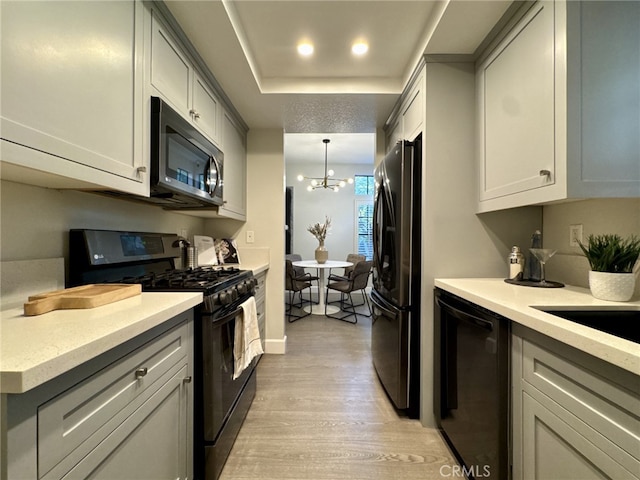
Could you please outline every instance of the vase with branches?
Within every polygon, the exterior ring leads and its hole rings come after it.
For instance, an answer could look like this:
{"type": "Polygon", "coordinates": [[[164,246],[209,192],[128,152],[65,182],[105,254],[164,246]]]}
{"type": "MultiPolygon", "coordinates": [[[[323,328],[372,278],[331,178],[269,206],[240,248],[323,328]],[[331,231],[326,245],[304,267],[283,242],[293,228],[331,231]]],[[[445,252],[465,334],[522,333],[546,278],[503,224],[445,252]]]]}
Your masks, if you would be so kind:
{"type": "Polygon", "coordinates": [[[319,244],[315,251],[315,258],[318,263],[322,264],[326,262],[328,258],[328,252],[324,244],[327,235],[331,225],[331,221],[329,217],[325,216],[325,223],[316,223],[308,227],[307,230],[318,240],[319,244]]]}

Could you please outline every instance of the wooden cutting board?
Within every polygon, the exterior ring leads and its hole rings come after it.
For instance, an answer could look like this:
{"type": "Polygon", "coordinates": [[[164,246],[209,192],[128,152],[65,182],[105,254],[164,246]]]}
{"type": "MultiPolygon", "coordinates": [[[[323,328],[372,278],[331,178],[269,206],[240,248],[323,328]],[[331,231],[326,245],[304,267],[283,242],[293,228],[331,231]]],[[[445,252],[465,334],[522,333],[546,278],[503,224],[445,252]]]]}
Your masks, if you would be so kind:
{"type": "Polygon", "coordinates": [[[49,292],[28,297],[28,302],[24,304],[24,315],[29,316],[39,315],[45,313],[55,310],[64,309],[86,309],[100,306],[128,298],[137,295],[141,293],[141,284],[91,284],[82,286],[49,292]]]}

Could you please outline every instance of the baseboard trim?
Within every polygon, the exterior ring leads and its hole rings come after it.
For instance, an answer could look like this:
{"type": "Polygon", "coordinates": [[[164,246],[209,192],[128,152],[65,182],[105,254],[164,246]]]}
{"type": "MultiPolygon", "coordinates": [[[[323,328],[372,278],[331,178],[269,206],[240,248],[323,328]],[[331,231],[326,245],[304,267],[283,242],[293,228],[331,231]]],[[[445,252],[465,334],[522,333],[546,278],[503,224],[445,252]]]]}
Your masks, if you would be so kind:
{"type": "Polygon", "coordinates": [[[265,350],[264,348],[266,354],[285,354],[286,352],[287,337],[286,335],[281,339],[266,339],[265,342],[265,350]]]}

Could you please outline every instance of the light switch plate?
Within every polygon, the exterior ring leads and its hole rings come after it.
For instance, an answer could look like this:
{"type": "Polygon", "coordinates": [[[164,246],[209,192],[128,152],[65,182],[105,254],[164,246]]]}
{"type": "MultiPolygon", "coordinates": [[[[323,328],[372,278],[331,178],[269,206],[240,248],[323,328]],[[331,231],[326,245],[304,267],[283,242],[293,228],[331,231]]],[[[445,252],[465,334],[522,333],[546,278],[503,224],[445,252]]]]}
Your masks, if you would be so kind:
{"type": "Polygon", "coordinates": [[[575,224],[569,226],[569,246],[575,247],[579,247],[578,241],[581,242],[583,241],[583,224],[575,224]]]}

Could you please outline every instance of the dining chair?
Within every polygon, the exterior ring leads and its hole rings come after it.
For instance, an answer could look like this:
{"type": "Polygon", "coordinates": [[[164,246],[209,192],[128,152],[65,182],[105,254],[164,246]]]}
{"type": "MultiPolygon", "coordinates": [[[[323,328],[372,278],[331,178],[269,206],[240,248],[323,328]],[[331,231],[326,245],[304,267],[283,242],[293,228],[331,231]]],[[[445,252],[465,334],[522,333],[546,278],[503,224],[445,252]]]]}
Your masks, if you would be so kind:
{"type": "MultiPolygon", "coordinates": [[[[293,266],[294,272],[297,277],[302,277],[308,275],[307,280],[312,282],[316,281],[316,288],[318,292],[318,300],[312,302],[318,305],[319,301],[319,297],[321,293],[318,286],[319,278],[318,276],[307,273],[304,267],[293,266]]],[[[286,254],[284,259],[294,262],[302,260],[301,254],[286,254]]]]}
{"type": "Polygon", "coordinates": [[[292,264],[291,260],[285,259],[285,289],[288,293],[288,301],[285,306],[285,311],[288,321],[291,323],[307,316],[311,313],[303,310],[304,305],[303,292],[305,289],[309,289],[309,297],[308,304],[311,305],[313,303],[311,297],[311,283],[309,279],[312,275],[305,273],[300,276],[297,275],[292,264]],[[295,304],[295,296],[298,292],[300,299],[299,304],[295,304]],[[304,314],[293,313],[294,308],[298,309],[304,312],[304,314]]]}
{"type": "MultiPolygon", "coordinates": [[[[343,275],[331,274],[331,268],[329,274],[328,281],[348,281],[351,276],[356,264],[361,261],[367,260],[365,256],[360,254],[351,253],[347,255],[346,261],[351,263],[354,265],[347,267],[345,267],[343,275]]],[[[341,302],[342,300],[330,302],[330,303],[334,303],[341,302]]],[[[365,302],[354,305],[357,306],[361,306],[365,302]]]]}
{"type": "Polygon", "coordinates": [[[372,313],[370,305],[365,290],[371,272],[373,261],[360,261],[355,264],[351,275],[348,279],[329,282],[326,287],[325,315],[330,318],[341,320],[350,323],[357,323],[358,315],[367,317],[371,317],[372,313]],[[328,295],[330,290],[334,290],[340,293],[340,310],[343,314],[328,314],[326,306],[328,303],[328,295]],[[352,293],[360,290],[363,298],[363,303],[359,304],[354,304],[352,296],[352,293]],[[356,312],[355,307],[365,304],[366,303],[369,313],[368,315],[356,312]],[[352,316],[355,317],[353,321],[347,319],[352,316]]]}

